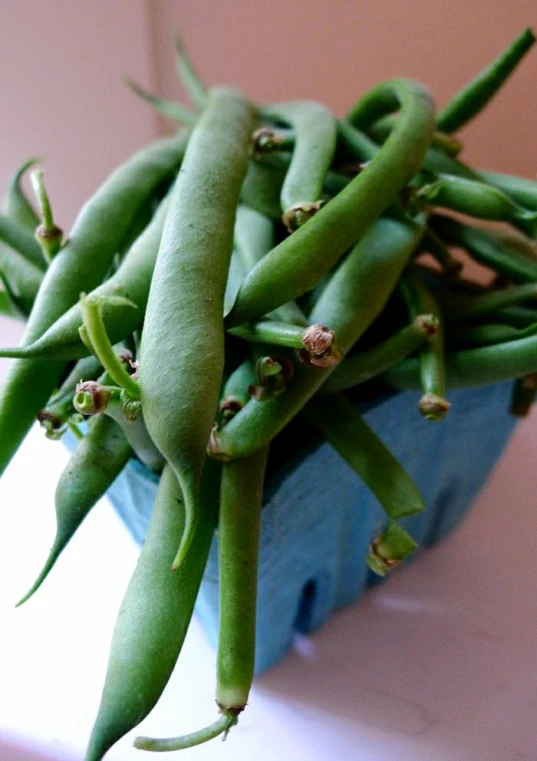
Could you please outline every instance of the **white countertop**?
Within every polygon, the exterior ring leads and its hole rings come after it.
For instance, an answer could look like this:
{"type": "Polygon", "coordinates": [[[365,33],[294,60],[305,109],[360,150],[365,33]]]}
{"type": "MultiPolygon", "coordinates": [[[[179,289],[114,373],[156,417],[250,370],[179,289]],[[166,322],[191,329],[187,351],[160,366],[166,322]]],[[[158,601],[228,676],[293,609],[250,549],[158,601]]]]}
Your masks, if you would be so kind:
{"type": "MultiPolygon", "coordinates": [[[[536,412],[519,427],[507,452],[462,528],[441,546],[427,552],[362,601],[335,615],[319,634],[301,639],[283,663],[257,679],[248,709],[225,743],[217,741],[170,757],[205,761],[280,761],[284,759],[359,761],[536,761],[537,755],[537,566],[534,562],[537,514],[536,412]]],[[[68,456],[62,445],[46,441],[40,431],[34,429],[0,483],[0,618],[0,760],[6,761],[80,761],[97,708],[115,616],[137,556],[137,549],[105,499],[95,509],[38,594],[20,610],[12,606],[32,582],[51,543],[54,529],[53,498],[55,483],[68,456]]],[[[155,712],[107,755],[111,761],[151,758],[130,747],[134,734],[173,735],[193,730],[214,719],[214,656],[199,626],[193,622],[177,668],[155,712]]]]}

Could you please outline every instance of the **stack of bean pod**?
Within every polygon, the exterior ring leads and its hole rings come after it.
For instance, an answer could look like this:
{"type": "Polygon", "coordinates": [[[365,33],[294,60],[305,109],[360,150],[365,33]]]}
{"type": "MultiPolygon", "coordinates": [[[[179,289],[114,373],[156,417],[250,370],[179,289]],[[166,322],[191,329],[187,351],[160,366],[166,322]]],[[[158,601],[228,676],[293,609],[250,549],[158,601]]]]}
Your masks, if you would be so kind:
{"type": "Polygon", "coordinates": [[[68,430],[80,440],[58,484],[56,493],[57,537],[42,572],[22,603],[37,590],[89,511],[133,457],[161,476],[149,531],[118,616],[101,704],[85,758],[96,761],[155,707],[180,654],[216,526],[219,540],[220,612],[216,697],[219,714],[213,725],[173,739],[136,738],[138,749],[162,751],[189,747],[230,731],[247,702],[254,670],[257,563],[265,472],[285,460],[291,431],[317,429],[370,488],[386,512],[386,527],[371,545],[366,563],[381,576],[398,564],[417,546],[398,521],[426,507],[413,481],[358,413],[360,398],[401,389],[422,389],[417,415],[438,424],[449,414],[449,390],[514,379],[513,413],[526,415],[535,395],[537,367],[537,182],[471,168],[461,160],[462,145],[454,134],[485,107],[536,40],[529,28],[438,113],[426,87],[406,79],[386,80],[362,96],[344,119],[338,119],[322,104],[298,101],[258,107],[234,89],[205,89],[180,43],[176,44],[178,70],[192,100],[191,109],[133,88],[166,116],[183,123],[179,131],[144,148],[116,170],[84,205],[67,239],[55,221],[41,172],[31,173],[37,204],[29,202],[20,180],[34,162],[26,162],[12,178],[0,219],[0,313],[28,320],[21,347],[2,350],[0,356],[13,358],[0,397],[0,471],[4,470],[37,417],[52,440],[68,430]],[[464,255],[484,266],[479,283],[465,276],[464,255]]]}

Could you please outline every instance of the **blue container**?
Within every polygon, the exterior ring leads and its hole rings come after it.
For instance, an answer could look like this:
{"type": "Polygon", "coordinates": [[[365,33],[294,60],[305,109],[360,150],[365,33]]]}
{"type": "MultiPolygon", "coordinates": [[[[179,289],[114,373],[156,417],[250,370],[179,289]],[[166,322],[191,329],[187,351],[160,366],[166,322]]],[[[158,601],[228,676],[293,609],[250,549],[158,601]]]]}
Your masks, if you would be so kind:
{"type": "MultiPolygon", "coordinates": [[[[370,543],[386,522],[380,505],[347,464],[325,441],[312,441],[266,482],[259,567],[256,672],[274,665],[289,649],[295,632],[310,633],[322,625],[333,610],[356,601],[368,586],[379,581],[367,568],[364,558],[370,543]]],[[[428,508],[425,512],[402,521],[421,547],[431,546],[449,534],[461,520],[504,448],[517,422],[508,413],[512,381],[449,394],[452,410],[442,423],[428,423],[417,412],[418,392],[404,392],[380,399],[368,409],[361,407],[366,420],[405,467],[420,488],[428,508]]],[[[141,544],[147,529],[159,478],[135,460],[131,462],[111,487],[107,495],[137,542],[141,544]]],[[[210,641],[216,644],[218,624],[218,557],[215,537],[196,607],[210,641]]]]}

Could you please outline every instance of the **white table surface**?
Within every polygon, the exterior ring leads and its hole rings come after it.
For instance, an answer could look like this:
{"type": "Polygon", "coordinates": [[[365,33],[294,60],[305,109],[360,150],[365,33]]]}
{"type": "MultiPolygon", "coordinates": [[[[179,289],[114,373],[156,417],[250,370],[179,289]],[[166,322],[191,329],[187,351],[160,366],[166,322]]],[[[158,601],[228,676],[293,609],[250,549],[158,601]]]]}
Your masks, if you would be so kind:
{"type": "MultiPolygon", "coordinates": [[[[283,663],[257,679],[248,709],[225,743],[218,741],[170,756],[198,761],[281,761],[293,758],[311,761],[531,761],[537,760],[537,566],[534,561],[537,520],[536,413],[520,425],[509,448],[464,525],[440,547],[428,551],[360,602],[335,615],[319,634],[301,639],[283,663]]],[[[137,557],[137,549],[105,500],[96,507],[38,594],[22,608],[14,611],[13,604],[32,582],[52,541],[54,485],[68,457],[61,444],[50,443],[37,428],[33,431],[0,482],[0,760],[9,761],[80,761],[97,710],[114,618],[137,557]]],[[[214,654],[194,620],[176,671],[155,712],[108,754],[110,761],[150,758],[130,746],[135,733],[171,735],[194,730],[214,718],[214,654]]]]}

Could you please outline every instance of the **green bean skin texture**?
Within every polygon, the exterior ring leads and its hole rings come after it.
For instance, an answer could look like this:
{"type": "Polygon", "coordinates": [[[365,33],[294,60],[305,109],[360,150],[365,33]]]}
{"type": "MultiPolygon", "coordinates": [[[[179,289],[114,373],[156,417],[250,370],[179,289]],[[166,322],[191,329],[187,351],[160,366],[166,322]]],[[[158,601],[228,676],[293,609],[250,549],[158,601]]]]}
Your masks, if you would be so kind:
{"type": "Polygon", "coordinates": [[[469,83],[458,92],[437,116],[437,125],[438,129],[449,134],[461,128],[471,120],[485,107],[511,74],[535,42],[535,37],[531,28],[527,28],[487,67],[481,72],[469,83]]]}
{"type": "Polygon", "coordinates": [[[4,243],[0,240],[0,271],[9,285],[10,290],[24,314],[28,315],[32,309],[35,299],[43,278],[43,271],[30,262],[22,255],[4,243]]]}
{"type": "Polygon", "coordinates": [[[246,706],[254,672],[258,556],[261,525],[261,513],[264,477],[268,452],[267,446],[249,457],[224,464],[222,468],[218,538],[219,556],[219,638],[218,643],[216,700],[222,712],[235,715],[246,706]]]}
{"type": "MultiPolygon", "coordinates": [[[[29,318],[23,341],[25,345],[35,342],[70,306],[78,301],[81,290],[94,288],[102,281],[116,252],[132,224],[140,207],[166,177],[173,173],[182,158],[183,138],[174,137],[161,140],[141,150],[115,171],[82,209],[74,224],[68,242],[54,258],[45,275],[29,318]]],[[[30,428],[38,411],[44,407],[64,369],[64,362],[58,361],[44,362],[37,359],[20,359],[11,363],[6,376],[0,402],[0,473],[2,473],[30,428]]]]}
{"type": "Polygon", "coordinates": [[[365,422],[352,404],[343,395],[337,394],[320,400],[316,399],[310,400],[304,409],[305,416],[322,434],[358,475],[372,492],[390,518],[397,519],[412,515],[423,510],[425,505],[418,489],[408,474],[374,432],[365,422]]]}
{"type": "Polygon", "coordinates": [[[527,210],[519,206],[500,190],[483,183],[456,176],[443,174],[439,176],[438,180],[432,184],[421,188],[416,196],[433,205],[460,212],[467,215],[486,220],[510,222],[514,224],[521,220],[532,221],[537,219],[537,211],[527,210]]]}
{"type": "MultiPolygon", "coordinates": [[[[243,272],[247,273],[274,247],[274,222],[268,217],[243,205],[238,205],[235,232],[235,244],[238,256],[242,264],[243,272]]],[[[270,318],[293,325],[306,326],[307,322],[304,315],[293,301],[283,305],[269,314],[270,318]]]]}
{"type": "MultiPolygon", "coordinates": [[[[12,176],[4,200],[2,208],[3,213],[12,220],[28,230],[29,232],[34,233],[40,222],[39,217],[23,190],[21,186],[21,181],[25,173],[38,162],[38,158],[31,158],[22,164],[19,168],[12,176]]],[[[43,270],[45,267],[45,263],[40,255],[40,265],[43,270]]]]}
{"type": "Polygon", "coordinates": [[[527,283],[522,285],[512,286],[478,296],[476,296],[465,304],[461,304],[449,317],[446,317],[446,322],[457,323],[466,320],[470,320],[492,314],[499,309],[526,302],[534,301],[534,306],[537,306],[537,283],[527,283]]]}
{"type": "Polygon", "coordinates": [[[118,399],[113,398],[110,401],[104,413],[117,423],[122,430],[133,451],[141,462],[154,472],[160,472],[164,465],[164,458],[155,446],[148,433],[143,418],[143,413],[140,411],[134,420],[127,420],[122,409],[118,399]]]}
{"type": "Polygon", "coordinates": [[[182,566],[175,573],[169,570],[185,527],[184,501],[176,478],[171,467],[166,465],[161,476],[150,526],[135,570],[127,590],[115,626],[102,698],[85,761],[100,761],[111,746],[144,719],[157,703],[170,677],[182,647],[192,615],[217,520],[220,482],[220,465],[208,460],[203,476],[201,493],[203,505],[192,543],[182,566]]]}
{"type": "MultiPolygon", "coordinates": [[[[537,371],[537,335],[530,336],[494,345],[446,353],[446,384],[448,389],[469,388],[503,381],[515,377],[520,377],[537,371]]],[[[419,389],[419,370],[418,361],[414,359],[407,359],[380,376],[387,384],[399,389],[419,389]]]]}
{"type": "Polygon", "coordinates": [[[4,215],[0,215],[0,241],[14,249],[32,264],[42,270],[44,262],[43,256],[41,249],[34,236],[27,228],[21,226],[4,215]]]}
{"type": "Polygon", "coordinates": [[[409,325],[373,348],[358,353],[344,359],[337,367],[320,389],[321,394],[330,394],[345,390],[365,382],[385,371],[419,349],[426,342],[428,333],[433,333],[437,328],[437,320],[431,315],[424,315],[417,318],[409,325]]]}
{"type": "Polygon", "coordinates": [[[466,225],[449,218],[435,215],[431,220],[431,227],[447,244],[459,246],[467,251],[470,256],[480,263],[493,269],[515,283],[537,282],[537,262],[530,261],[513,248],[504,244],[499,245],[493,236],[488,234],[485,230],[466,225]]]}
{"type": "Polygon", "coordinates": [[[320,200],[325,179],[333,159],[336,146],[337,130],[335,118],[326,107],[318,103],[297,101],[265,107],[261,110],[264,118],[284,120],[293,128],[295,133],[295,144],[291,160],[281,191],[281,208],[284,213],[293,206],[306,202],[316,202],[320,200]]]}
{"type": "Polygon", "coordinates": [[[248,170],[241,189],[241,203],[247,207],[265,215],[274,220],[279,220],[281,216],[280,194],[285,177],[285,172],[281,167],[274,165],[271,155],[270,159],[257,160],[251,159],[248,166],[248,170]]]}
{"type": "MultiPolygon", "coordinates": [[[[336,334],[341,352],[345,355],[385,306],[403,270],[419,242],[425,226],[425,218],[404,221],[381,217],[374,222],[360,242],[356,244],[334,274],[309,317],[309,322],[329,325],[336,334]]],[[[334,367],[313,369],[298,364],[292,379],[288,382],[286,391],[275,399],[260,403],[253,399],[222,429],[214,433],[211,454],[226,460],[250,455],[267,444],[297,413],[328,378],[334,367]]]]}
{"type": "Polygon", "coordinates": [[[89,422],[88,431],[71,456],[58,482],[55,495],[56,517],[57,526],[56,534],[51,551],[41,572],[32,587],[18,603],[20,605],[29,599],[39,588],[54,566],[58,558],[93,507],[104,494],[127,463],[132,454],[131,447],[120,429],[115,422],[103,416],[98,416],[89,422]]]}
{"type": "Polygon", "coordinates": [[[501,323],[488,323],[490,324],[477,325],[450,329],[446,338],[451,342],[455,341],[477,346],[481,346],[500,343],[518,338],[519,330],[515,327],[501,323]]]}
{"type": "Polygon", "coordinates": [[[332,267],[348,248],[360,238],[371,224],[391,202],[393,198],[419,168],[424,154],[429,145],[434,128],[434,108],[430,95],[422,86],[407,80],[391,80],[380,85],[369,92],[349,116],[357,122],[359,127],[401,106],[401,115],[394,130],[379,153],[351,183],[307,222],[265,256],[247,276],[239,292],[234,306],[226,319],[227,326],[232,327],[259,317],[311,290],[332,267]]]}
{"type": "Polygon", "coordinates": [[[480,171],[479,175],[482,180],[497,188],[513,199],[513,201],[522,206],[532,210],[537,210],[537,182],[533,180],[494,172],[480,171]]]}
{"type": "Polygon", "coordinates": [[[187,518],[185,537],[174,563],[179,564],[192,536],[197,518],[197,491],[207,444],[217,408],[224,363],[224,297],[232,248],[236,209],[248,162],[249,141],[254,122],[254,110],[237,91],[219,89],[211,92],[206,108],[192,133],[180,172],[172,193],[149,295],[140,353],[140,379],[144,417],[150,436],[175,471],[184,495],[187,518]]]}
{"type": "MultiPolygon", "coordinates": [[[[134,242],[116,272],[90,293],[86,298],[95,299],[102,298],[102,314],[107,333],[112,343],[118,343],[142,325],[148,298],[150,283],[162,234],[168,201],[164,198],[149,224],[134,242]],[[122,296],[135,304],[137,308],[106,301],[109,296],[122,296]]],[[[68,360],[87,356],[89,351],[80,338],[79,329],[82,324],[81,305],[77,302],[54,322],[50,328],[33,344],[12,351],[0,352],[0,356],[33,357],[47,359],[61,359],[68,360]]]]}

